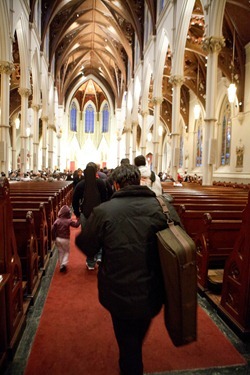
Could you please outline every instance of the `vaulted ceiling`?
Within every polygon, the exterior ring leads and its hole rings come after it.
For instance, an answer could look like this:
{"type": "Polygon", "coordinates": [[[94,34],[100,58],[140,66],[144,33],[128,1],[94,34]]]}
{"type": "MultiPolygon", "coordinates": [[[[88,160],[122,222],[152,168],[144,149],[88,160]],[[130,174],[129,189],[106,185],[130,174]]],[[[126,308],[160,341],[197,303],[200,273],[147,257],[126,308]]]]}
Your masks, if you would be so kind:
{"type": "MultiPolygon", "coordinates": [[[[119,106],[128,83],[127,66],[129,62],[133,72],[135,33],[139,41],[141,57],[143,59],[143,49],[144,7],[147,3],[153,22],[153,33],[155,32],[156,18],[156,1],[151,0],[42,0],[42,37],[41,50],[45,49],[47,31],[50,30],[50,41],[49,60],[50,68],[55,63],[55,84],[58,90],[61,105],[72,91],[80,90],[83,100],[88,91],[89,84],[81,85],[82,77],[92,75],[100,85],[93,81],[91,85],[97,94],[103,91],[101,86],[106,88],[108,94],[119,106]]],[[[225,46],[219,55],[219,66],[224,76],[231,79],[232,71],[233,38],[235,42],[234,76],[239,85],[239,99],[243,101],[243,91],[245,55],[244,47],[250,40],[250,29],[249,25],[250,13],[250,0],[227,0],[223,25],[223,34],[225,38],[225,46]]],[[[186,41],[184,75],[185,73],[185,81],[182,87],[181,104],[182,115],[188,118],[188,110],[189,90],[193,90],[204,105],[205,103],[206,81],[206,54],[202,48],[202,44],[204,36],[204,16],[200,0],[196,0],[186,41]]],[[[162,114],[171,117],[171,85],[168,78],[171,73],[171,50],[166,57],[164,76],[162,85],[164,101],[162,114]]],[[[31,0],[31,23],[36,0],[31,0]]]]}

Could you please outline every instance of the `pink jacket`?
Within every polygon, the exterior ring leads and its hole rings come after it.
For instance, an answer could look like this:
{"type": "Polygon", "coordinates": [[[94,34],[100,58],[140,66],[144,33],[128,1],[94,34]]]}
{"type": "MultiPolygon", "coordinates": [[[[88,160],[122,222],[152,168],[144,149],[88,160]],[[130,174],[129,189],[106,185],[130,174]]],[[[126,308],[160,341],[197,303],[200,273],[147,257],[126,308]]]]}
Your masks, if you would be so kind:
{"type": "Polygon", "coordinates": [[[58,216],[58,217],[55,221],[52,227],[52,236],[53,240],[57,237],[68,239],[70,238],[70,226],[75,227],[79,227],[80,223],[80,221],[73,221],[71,218],[71,214],[69,206],[65,205],[64,206],[63,205],[59,211],[58,216]]]}

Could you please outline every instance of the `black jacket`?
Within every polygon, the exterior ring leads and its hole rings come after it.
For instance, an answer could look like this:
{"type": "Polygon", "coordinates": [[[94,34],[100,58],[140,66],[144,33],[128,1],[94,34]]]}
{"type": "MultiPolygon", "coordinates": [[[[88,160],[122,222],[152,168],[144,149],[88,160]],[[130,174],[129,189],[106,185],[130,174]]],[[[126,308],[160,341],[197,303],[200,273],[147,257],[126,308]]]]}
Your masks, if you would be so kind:
{"type": "Polygon", "coordinates": [[[165,217],[153,191],[146,186],[129,186],[114,193],[109,201],[102,204],[95,208],[87,221],[83,231],[76,237],[76,245],[88,256],[93,256],[102,248],[102,261],[98,273],[99,302],[113,314],[125,318],[133,318],[152,317],[160,311],[163,301],[163,285],[157,246],[156,232],[163,229],[167,226],[165,217]]]}
{"type": "MultiPolygon", "coordinates": [[[[80,217],[80,213],[84,211],[84,200],[83,200],[85,185],[85,180],[83,179],[77,184],[74,190],[72,200],[72,205],[74,213],[77,218],[80,217]]],[[[103,202],[107,201],[111,196],[113,192],[111,187],[110,184],[106,183],[107,182],[102,179],[98,178],[96,180],[98,190],[100,194],[100,201],[103,202]]]]}

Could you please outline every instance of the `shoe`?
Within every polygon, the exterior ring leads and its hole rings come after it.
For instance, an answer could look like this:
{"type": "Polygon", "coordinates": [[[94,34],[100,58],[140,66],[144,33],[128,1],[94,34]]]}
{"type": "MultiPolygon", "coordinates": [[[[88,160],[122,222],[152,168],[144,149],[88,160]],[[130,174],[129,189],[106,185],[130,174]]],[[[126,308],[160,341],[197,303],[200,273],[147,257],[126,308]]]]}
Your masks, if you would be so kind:
{"type": "Polygon", "coordinates": [[[88,270],[94,270],[95,269],[95,265],[90,265],[87,263],[86,262],[86,266],[88,270]]]}
{"type": "Polygon", "coordinates": [[[97,258],[96,261],[97,265],[99,266],[101,264],[102,260],[101,258],[97,258]]]}
{"type": "Polygon", "coordinates": [[[62,265],[60,268],[60,272],[66,272],[67,269],[65,265],[62,265]]]}

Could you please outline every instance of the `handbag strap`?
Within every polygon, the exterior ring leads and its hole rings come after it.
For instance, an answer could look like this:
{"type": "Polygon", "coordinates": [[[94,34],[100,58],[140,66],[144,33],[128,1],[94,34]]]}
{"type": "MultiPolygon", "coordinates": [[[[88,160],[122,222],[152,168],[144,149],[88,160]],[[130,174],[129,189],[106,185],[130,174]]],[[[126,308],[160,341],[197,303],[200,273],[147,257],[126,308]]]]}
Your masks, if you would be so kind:
{"type": "Polygon", "coordinates": [[[161,197],[163,196],[157,196],[156,198],[158,201],[161,207],[163,212],[167,219],[167,223],[169,224],[173,223],[173,219],[172,221],[168,207],[165,202],[163,198],[161,197]]]}

